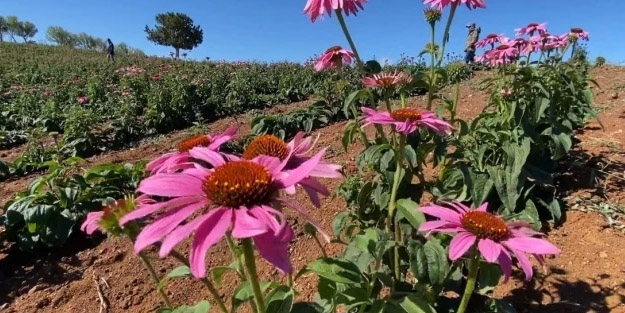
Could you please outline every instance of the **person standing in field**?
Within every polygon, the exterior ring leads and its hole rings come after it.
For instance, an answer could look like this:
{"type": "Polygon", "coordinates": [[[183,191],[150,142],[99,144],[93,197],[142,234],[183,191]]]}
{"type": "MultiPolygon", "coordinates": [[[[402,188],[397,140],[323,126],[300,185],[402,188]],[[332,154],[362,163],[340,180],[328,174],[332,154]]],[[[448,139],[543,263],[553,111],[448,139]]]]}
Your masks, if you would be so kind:
{"type": "Polygon", "coordinates": [[[475,45],[479,39],[479,35],[482,29],[476,27],[476,23],[472,23],[466,26],[469,30],[468,37],[466,43],[465,50],[465,61],[468,65],[474,62],[476,49],[475,45]]]}
{"type": "Polygon", "coordinates": [[[108,45],[107,48],[107,60],[109,60],[113,62],[115,61],[114,50],[114,45],[109,37],[107,40],[108,45]]]}

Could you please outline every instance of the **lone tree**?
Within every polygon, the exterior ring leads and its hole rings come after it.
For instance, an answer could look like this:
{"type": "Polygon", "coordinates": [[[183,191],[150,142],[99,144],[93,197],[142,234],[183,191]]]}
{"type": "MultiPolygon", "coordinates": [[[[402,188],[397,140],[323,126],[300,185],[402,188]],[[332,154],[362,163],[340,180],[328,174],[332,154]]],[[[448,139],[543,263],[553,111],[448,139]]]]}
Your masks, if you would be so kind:
{"type": "Polygon", "coordinates": [[[157,25],[151,30],[146,24],[145,31],[147,34],[147,39],[159,45],[170,46],[175,49],[175,58],[179,59],[179,49],[190,50],[202,43],[203,39],[203,31],[199,25],[194,25],[193,20],[188,16],[182,13],[167,12],[167,13],[157,14],[156,19],[157,25]]]}
{"type": "Polygon", "coordinates": [[[3,42],[3,35],[6,33],[8,33],[8,25],[6,20],[4,17],[0,16],[0,42],[3,42]]]}
{"type": "Polygon", "coordinates": [[[34,37],[38,31],[37,27],[32,23],[27,21],[23,22],[21,22],[19,27],[17,30],[16,34],[23,39],[25,43],[28,42],[29,39],[34,37]]]}
{"type": "Polygon", "coordinates": [[[61,27],[57,26],[50,26],[47,30],[46,36],[47,40],[60,46],[75,47],[77,44],[76,36],[61,27]]]}

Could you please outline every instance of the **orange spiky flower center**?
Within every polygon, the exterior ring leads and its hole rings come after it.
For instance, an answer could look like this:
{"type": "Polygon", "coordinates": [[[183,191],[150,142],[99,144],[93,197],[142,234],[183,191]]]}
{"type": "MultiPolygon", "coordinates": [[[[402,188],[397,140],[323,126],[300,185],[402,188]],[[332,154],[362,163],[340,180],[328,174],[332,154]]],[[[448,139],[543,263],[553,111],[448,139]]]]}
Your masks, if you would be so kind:
{"type": "Polygon", "coordinates": [[[280,160],[284,160],[289,154],[290,150],[287,144],[281,139],[273,135],[263,135],[256,138],[250,143],[246,149],[243,154],[243,158],[250,160],[256,157],[261,155],[265,155],[279,158],[280,160]]]}
{"type": "Polygon", "coordinates": [[[510,46],[505,44],[503,44],[497,47],[497,49],[501,51],[502,50],[506,50],[510,48],[510,46]]]}
{"type": "Polygon", "coordinates": [[[408,121],[413,122],[417,121],[421,119],[421,115],[420,111],[417,110],[412,108],[402,108],[394,111],[390,113],[391,117],[396,120],[399,121],[404,122],[408,121]]]}
{"type": "Polygon", "coordinates": [[[334,53],[339,51],[342,50],[342,47],[337,45],[338,46],[333,46],[327,49],[325,53],[332,53],[330,52],[334,53]]]}
{"type": "Polygon", "coordinates": [[[540,25],[537,23],[531,23],[527,25],[529,26],[527,27],[536,27],[540,25]]]}
{"type": "Polygon", "coordinates": [[[490,239],[494,241],[501,241],[507,239],[510,234],[508,227],[502,219],[490,213],[481,211],[471,211],[464,214],[461,219],[461,223],[463,227],[476,236],[481,239],[490,239]]]}
{"type": "Polygon", "coordinates": [[[495,34],[490,34],[486,37],[490,39],[498,38],[499,35],[495,34]]]}
{"type": "Polygon", "coordinates": [[[184,152],[188,152],[190,150],[195,147],[205,147],[210,145],[211,141],[208,136],[204,135],[197,135],[186,139],[181,142],[178,146],[178,151],[182,153],[184,152]]]}
{"type": "Polygon", "coordinates": [[[273,179],[271,175],[262,165],[245,160],[227,163],[215,169],[213,173],[209,175],[203,185],[203,189],[207,197],[215,204],[228,207],[237,208],[241,206],[248,206],[258,204],[262,204],[268,202],[275,191],[273,185],[273,179]]]}
{"type": "Polygon", "coordinates": [[[579,34],[583,33],[583,29],[581,28],[572,28],[571,31],[572,33],[579,34]]]}

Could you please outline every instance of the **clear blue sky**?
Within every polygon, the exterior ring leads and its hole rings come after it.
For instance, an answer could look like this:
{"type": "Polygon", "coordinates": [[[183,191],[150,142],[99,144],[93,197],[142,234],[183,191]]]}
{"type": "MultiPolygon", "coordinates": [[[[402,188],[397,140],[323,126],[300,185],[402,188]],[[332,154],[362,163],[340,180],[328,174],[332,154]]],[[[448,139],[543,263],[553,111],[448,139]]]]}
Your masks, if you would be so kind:
{"type": "MultiPolygon", "coordinates": [[[[189,53],[189,57],[201,59],[209,55],[212,59],[273,61],[280,60],[303,61],[333,45],[347,46],[335,16],[312,23],[302,12],[306,0],[123,0],[96,1],[74,0],[1,0],[0,16],[15,15],[36,24],[40,30],[35,40],[45,42],[45,30],[52,25],[61,26],[73,32],[85,32],[103,38],[110,37],[115,43],[124,42],[151,55],[167,56],[172,49],[155,45],[146,39],[144,31],[145,24],[153,26],[155,14],[169,11],[184,12],[204,29],[204,43],[189,53]]],[[[625,63],[625,23],[624,18],[625,0],[486,0],[488,8],[470,11],[464,5],[457,14],[451,36],[450,52],[461,52],[466,34],[465,24],[474,21],[482,28],[482,36],[491,33],[504,33],[513,37],[513,29],[531,22],[547,22],[551,33],[560,34],[572,27],[582,27],[590,32],[589,49],[592,57],[600,55],[615,63],[625,63]]],[[[423,3],[419,0],[371,0],[357,17],[349,16],[347,21],[362,58],[371,58],[397,60],[402,52],[415,56],[429,39],[429,29],[422,16],[423,3]]]]}

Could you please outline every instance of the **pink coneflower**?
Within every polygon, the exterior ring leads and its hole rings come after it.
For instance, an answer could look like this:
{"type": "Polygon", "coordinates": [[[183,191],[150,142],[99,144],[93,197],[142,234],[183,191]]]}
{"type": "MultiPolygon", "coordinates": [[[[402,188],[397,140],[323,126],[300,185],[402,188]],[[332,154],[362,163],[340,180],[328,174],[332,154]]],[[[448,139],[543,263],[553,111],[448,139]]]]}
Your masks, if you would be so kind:
{"type": "Polygon", "coordinates": [[[531,263],[525,253],[533,254],[537,260],[542,263],[545,255],[553,255],[561,253],[558,248],[544,239],[539,238],[542,234],[532,230],[530,224],[523,222],[506,222],[500,217],[487,212],[487,203],[474,210],[460,203],[449,204],[454,210],[436,205],[430,205],[419,208],[424,213],[438,218],[441,220],[425,222],[421,225],[419,231],[431,233],[456,233],[450,244],[449,253],[449,258],[454,261],[464,256],[469,249],[476,247],[487,262],[499,264],[507,281],[511,273],[512,255],[515,256],[524,272],[527,280],[532,278],[533,272],[531,263]]]}
{"type": "Polygon", "coordinates": [[[526,35],[533,36],[536,32],[539,34],[543,34],[547,32],[546,27],[546,23],[540,23],[542,24],[535,23],[531,23],[527,25],[527,26],[515,29],[517,37],[518,36],[522,36],[528,34],[526,35]]]}
{"type": "Polygon", "coordinates": [[[501,44],[494,50],[493,55],[497,58],[507,61],[515,59],[518,55],[519,51],[516,47],[511,44],[501,44]]]}
{"type": "Polygon", "coordinates": [[[371,124],[386,125],[394,125],[396,130],[407,135],[414,132],[420,127],[425,127],[435,132],[440,135],[449,135],[451,132],[451,125],[439,118],[432,112],[426,111],[422,111],[412,108],[403,108],[395,110],[391,112],[379,112],[373,109],[363,107],[362,110],[364,114],[364,122],[363,127],[371,124]]]}
{"type": "Polygon", "coordinates": [[[52,95],[52,91],[50,90],[45,90],[43,93],[44,96],[46,97],[50,97],[52,95]]]}
{"type": "Polygon", "coordinates": [[[505,42],[509,40],[505,37],[506,36],[495,34],[489,34],[483,39],[479,41],[474,45],[477,47],[485,47],[488,45],[494,46],[497,43],[505,42]]]}
{"type": "Polygon", "coordinates": [[[89,102],[88,97],[84,96],[82,96],[77,98],[77,102],[80,104],[85,104],[89,102]]]}
{"type": "Polygon", "coordinates": [[[583,40],[588,41],[589,39],[589,33],[585,31],[581,28],[572,28],[570,32],[571,35],[583,40]]]}
{"type": "Polygon", "coordinates": [[[423,3],[427,5],[428,4],[441,10],[450,5],[456,5],[465,4],[469,9],[480,8],[486,8],[486,4],[485,4],[484,0],[424,0],[423,3]]]}
{"type": "Polygon", "coordinates": [[[312,22],[315,22],[318,17],[326,13],[331,16],[333,10],[343,10],[346,15],[354,14],[355,15],[359,10],[363,10],[363,6],[368,0],[308,0],[304,9],[304,13],[310,16],[312,22]]]}
{"type": "Polygon", "coordinates": [[[500,95],[503,97],[507,97],[511,95],[512,95],[512,89],[508,88],[502,88],[500,91],[500,95]]]}
{"type": "Polygon", "coordinates": [[[274,208],[275,203],[287,204],[297,211],[302,210],[299,206],[280,198],[278,192],[292,187],[308,177],[313,169],[318,165],[325,153],[325,148],[298,167],[288,171],[283,170],[286,164],[275,157],[260,156],[250,160],[228,161],[223,157],[203,147],[195,147],[188,152],[196,160],[207,163],[214,168],[208,169],[197,163],[195,167],[173,174],[157,174],[143,180],[137,191],[144,194],[165,199],[154,204],[143,205],[120,220],[121,225],[137,219],[163,211],[157,218],[143,229],[136,239],[134,249],[137,253],[155,242],[162,241],[159,253],[161,257],[168,255],[173,248],[185,238],[195,232],[190,254],[190,267],[194,277],[204,277],[206,273],[205,256],[209,248],[223,238],[228,230],[232,231],[232,236],[239,239],[252,238],[261,256],[278,268],[281,272],[291,272],[292,268],[288,256],[288,244],[293,235],[282,212],[274,208]],[[183,224],[189,217],[191,220],[183,224]]]}
{"type": "Polygon", "coordinates": [[[366,77],[362,79],[362,82],[365,87],[383,89],[392,88],[400,86],[404,86],[412,82],[412,77],[402,72],[395,72],[393,73],[386,73],[376,74],[371,77],[366,77]]]}
{"type": "Polygon", "coordinates": [[[146,203],[153,201],[145,196],[141,196],[135,199],[131,195],[131,197],[115,201],[115,202],[109,205],[105,206],[102,210],[88,213],[80,229],[87,234],[91,235],[96,232],[109,233],[117,236],[122,231],[118,220],[135,209],[135,201],[137,204],[146,203]]]}
{"type": "Polygon", "coordinates": [[[146,170],[152,174],[163,173],[173,173],[187,168],[191,168],[194,166],[191,160],[190,150],[196,147],[204,147],[207,149],[204,153],[218,155],[219,148],[225,143],[231,140],[235,137],[238,127],[237,125],[232,125],[221,134],[211,135],[198,135],[187,138],[177,145],[177,151],[165,154],[148,163],[146,166],[146,170]]]}
{"type": "Polygon", "coordinates": [[[320,57],[315,65],[315,70],[320,71],[330,68],[337,68],[341,67],[343,63],[351,64],[354,57],[354,53],[352,51],[346,50],[339,46],[334,46],[326,50],[320,57]]]}
{"type": "MultiPolygon", "coordinates": [[[[315,144],[311,137],[304,137],[304,132],[298,132],[294,139],[287,143],[275,136],[271,135],[263,135],[258,137],[251,141],[242,155],[243,159],[253,159],[262,155],[278,158],[285,163],[284,170],[287,171],[298,168],[301,164],[309,160],[311,156],[308,156],[315,144]]],[[[330,193],[327,188],[317,181],[316,178],[339,178],[343,176],[340,172],[342,166],[320,161],[311,171],[309,176],[292,187],[301,186],[308,195],[312,203],[317,207],[321,206],[320,200],[318,194],[328,196],[330,193]]],[[[287,193],[291,194],[295,194],[295,188],[286,189],[287,193]]]]}

